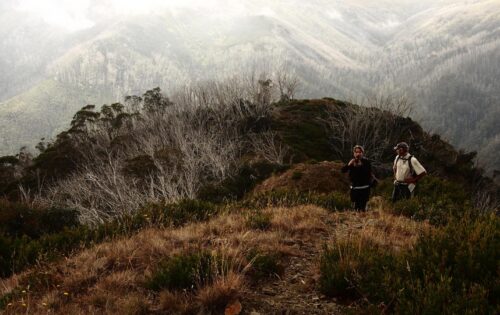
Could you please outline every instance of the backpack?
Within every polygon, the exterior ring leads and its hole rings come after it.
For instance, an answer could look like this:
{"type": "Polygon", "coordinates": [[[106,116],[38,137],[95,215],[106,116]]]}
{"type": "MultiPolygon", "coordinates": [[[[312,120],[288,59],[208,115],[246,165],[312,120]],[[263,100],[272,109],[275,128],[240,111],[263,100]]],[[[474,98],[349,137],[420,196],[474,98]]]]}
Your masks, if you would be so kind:
{"type": "MultiPolygon", "coordinates": [[[[415,171],[411,162],[411,160],[413,156],[414,155],[411,155],[407,158],[409,159],[404,159],[402,160],[407,160],[409,164],[410,172],[410,173],[412,177],[416,177],[417,176],[415,171]]],[[[395,164],[396,162],[396,167],[398,162],[398,161],[403,158],[401,158],[398,154],[395,164]]]]}

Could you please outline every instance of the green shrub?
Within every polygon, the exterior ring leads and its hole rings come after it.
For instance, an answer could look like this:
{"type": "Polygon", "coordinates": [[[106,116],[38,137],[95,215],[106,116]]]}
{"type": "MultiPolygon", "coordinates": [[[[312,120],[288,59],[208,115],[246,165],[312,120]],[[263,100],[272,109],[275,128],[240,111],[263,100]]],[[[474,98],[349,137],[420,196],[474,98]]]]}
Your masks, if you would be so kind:
{"type": "Polygon", "coordinates": [[[139,226],[143,220],[142,218],[150,218],[154,224],[179,226],[189,222],[203,221],[208,219],[212,216],[216,214],[219,209],[217,206],[210,202],[198,200],[185,199],[178,202],[169,204],[159,203],[151,203],[145,206],[139,211],[140,215],[135,219],[139,221],[139,226]]]}
{"type": "Polygon", "coordinates": [[[427,279],[416,279],[411,283],[407,283],[408,291],[402,290],[393,311],[398,314],[463,314],[493,314],[494,307],[490,306],[487,298],[488,292],[480,285],[468,288],[456,289],[453,284],[454,281],[450,275],[443,275],[438,279],[433,280],[427,279]]]}
{"type": "Polygon", "coordinates": [[[6,277],[23,270],[40,261],[49,261],[61,258],[75,250],[95,244],[116,236],[128,235],[137,231],[144,227],[154,224],[162,226],[167,225],[179,226],[188,222],[206,220],[216,213],[220,209],[211,203],[195,200],[183,200],[176,203],[168,204],[150,204],[143,208],[138,215],[123,218],[119,221],[108,222],[92,228],[87,226],[77,225],[73,222],[74,217],[68,214],[67,210],[62,210],[61,221],[57,222],[48,222],[43,226],[39,225],[47,220],[57,221],[58,210],[47,213],[21,207],[12,213],[29,213],[25,217],[21,216],[21,219],[37,217],[39,222],[13,220],[12,217],[3,216],[4,222],[8,222],[7,228],[0,228],[0,277],[6,277]],[[22,233],[28,226],[33,227],[33,231],[22,233]],[[21,222],[21,225],[16,225],[11,222],[21,222]],[[36,215],[31,215],[31,211],[36,215]]]}
{"type": "Polygon", "coordinates": [[[439,199],[437,200],[430,200],[426,198],[419,197],[415,197],[408,200],[401,200],[395,203],[392,211],[394,214],[403,215],[419,221],[428,220],[432,225],[439,226],[445,226],[449,220],[453,218],[459,218],[471,210],[462,204],[456,204],[452,203],[448,200],[439,199]]]}
{"type": "Polygon", "coordinates": [[[435,231],[429,231],[419,239],[413,249],[395,252],[368,244],[363,245],[350,243],[341,244],[325,249],[320,262],[320,290],[327,295],[362,300],[368,303],[368,308],[373,309],[374,305],[382,305],[385,309],[400,314],[491,314],[499,312],[500,280],[498,272],[500,257],[500,218],[495,216],[483,217],[475,217],[466,215],[460,219],[451,219],[450,224],[435,231]]]}
{"type": "Polygon", "coordinates": [[[426,210],[424,210],[425,206],[419,198],[415,197],[416,198],[406,199],[400,200],[396,202],[391,210],[392,213],[398,215],[402,215],[408,217],[412,217],[426,210]]]}
{"type": "Polygon", "coordinates": [[[298,171],[294,171],[292,174],[291,179],[294,180],[300,180],[302,178],[303,174],[302,172],[298,171]]]}
{"type": "Polygon", "coordinates": [[[13,292],[9,293],[8,293],[2,296],[0,296],[0,310],[2,310],[6,308],[9,302],[10,303],[15,295],[15,293],[13,292]]]}
{"type": "Polygon", "coordinates": [[[208,184],[202,187],[198,193],[198,198],[202,200],[217,203],[222,203],[228,200],[238,200],[254,188],[256,184],[269,177],[273,174],[282,172],[288,169],[289,165],[281,165],[262,161],[261,161],[250,164],[246,164],[239,169],[236,175],[228,178],[221,183],[217,184],[208,184]]]}
{"type": "Polygon", "coordinates": [[[292,100],[288,103],[284,104],[279,104],[273,117],[272,129],[278,133],[283,141],[290,149],[295,163],[315,159],[320,161],[331,160],[336,156],[330,141],[330,133],[324,120],[327,116],[328,107],[331,102],[322,100],[292,100]]]}
{"type": "Polygon", "coordinates": [[[359,298],[368,295],[378,301],[387,295],[391,295],[390,283],[386,282],[386,274],[383,272],[392,269],[397,265],[395,257],[391,256],[385,249],[370,243],[361,245],[349,242],[335,244],[333,247],[325,247],[324,251],[320,259],[320,271],[321,277],[319,282],[320,290],[325,295],[339,297],[350,300],[359,298]]]}
{"type": "Polygon", "coordinates": [[[271,222],[272,216],[269,214],[263,213],[260,211],[252,211],[247,217],[247,226],[252,229],[266,230],[271,226],[271,222]]]}
{"type": "Polygon", "coordinates": [[[434,233],[429,233],[420,239],[415,246],[414,250],[410,253],[409,260],[413,262],[413,267],[418,278],[437,281],[444,275],[449,275],[452,280],[453,289],[459,291],[465,288],[470,289],[477,285],[481,285],[491,293],[496,293],[491,295],[492,301],[498,304],[500,293],[499,263],[500,259],[500,218],[493,215],[484,217],[474,218],[466,215],[462,218],[453,220],[450,224],[434,233]]]}
{"type": "MultiPolygon", "coordinates": [[[[416,220],[428,220],[432,225],[442,226],[446,224],[450,218],[460,218],[472,208],[469,195],[466,190],[462,185],[432,176],[428,176],[418,183],[414,197],[407,200],[401,200],[395,203],[392,209],[388,209],[394,214],[407,216],[416,220]]],[[[384,194],[388,197],[389,191],[392,191],[392,183],[386,179],[380,186],[376,192],[384,194]]]]}
{"type": "Polygon", "coordinates": [[[247,260],[251,261],[252,267],[249,273],[250,277],[254,280],[260,280],[275,275],[280,275],[284,272],[284,268],[280,261],[280,255],[276,253],[268,253],[260,252],[256,249],[252,249],[247,255],[247,260]]]}
{"type": "Polygon", "coordinates": [[[433,176],[425,176],[417,185],[416,194],[424,199],[437,200],[444,200],[448,202],[453,204],[458,205],[470,202],[470,192],[462,185],[457,182],[453,182],[439,177],[433,176]]]}
{"type": "Polygon", "coordinates": [[[320,195],[316,196],[313,200],[313,204],[320,206],[331,211],[342,211],[351,208],[351,202],[349,197],[345,194],[343,194],[338,192],[334,192],[327,195],[320,195]]]}
{"type": "Polygon", "coordinates": [[[66,229],[57,233],[43,235],[37,239],[32,239],[26,236],[18,237],[0,236],[0,266],[2,267],[0,271],[0,277],[6,277],[16,272],[21,271],[39,261],[43,260],[48,261],[59,258],[82,246],[87,246],[92,242],[97,242],[103,240],[99,237],[99,229],[93,230],[81,225],[80,227],[71,229],[66,229]]]}
{"type": "Polygon", "coordinates": [[[178,255],[170,258],[161,263],[151,277],[146,281],[146,287],[152,290],[159,291],[163,289],[174,290],[194,290],[198,284],[210,284],[213,280],[213,273],[215,261],[215,257],[208,253],[202,252],[203,253],[198,253],[178,255]]]}
{"type": "Polygon", "coordinates": [[[10,272],[12,265],[11,267],[12,245],[12,239],[8,237],[1,235],[0,236],[0,277],[4,277],[9,275],[12,273],[10,272]]]}
{"type": "Polygon", "coordinates": [[[74,210],[51,208],[35,208],[23,203],[11,202],[4,200],[0,200],[0,233],[12,236],[19,236],[26,235],[32,238],[38,238],[45,234],[55,233],[69,227],[74,227],[78,225],[78,213],[74,210]]]}

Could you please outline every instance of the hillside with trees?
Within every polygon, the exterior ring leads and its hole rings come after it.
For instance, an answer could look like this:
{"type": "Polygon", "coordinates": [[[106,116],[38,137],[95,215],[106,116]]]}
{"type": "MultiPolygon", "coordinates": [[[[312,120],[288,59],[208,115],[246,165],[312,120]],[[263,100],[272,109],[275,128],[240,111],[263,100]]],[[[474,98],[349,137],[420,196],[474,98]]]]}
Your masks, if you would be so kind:
{"type": "Polygon", "coordinates": [[[43,20],[36,12],[17,10],[14,1],[5,2],[0,17],[0,70],[3,74],[0,81],[0,154],[14,154],[24,145],[33,151],[40,138],[53,138],[66,129],[74,113],[83,104],[119,103],[126,95],[138,94],[157,85],[170,94],[195,80],[201,81],[251,75],[267,70],[272,77],[281,68],[296,76],[303,87],[295,92],[297,97],[310,99],[328,96],[370,106],[380,95],[406,96],[412,103],[413,117],[427,130],[437,133],[458,148],[478,152],[477,162],[492,174],[498,164],[498,133],[499,108],[498,63],[500,24],[500,3],[495,0],[457,2],[448,0],[430,1],[363,1],[288,1],[286,6],[280,1],[240,1],[236,3],[216,0],[207,7],[156,8],[155,14],[132,13],[122,17],[111,8],[89,5],[87,18],[93,21],[92,26],[72,31],[65,31],[43,20]]]}
{"type": "Polygon", "coordinates": [[[386,98],[369,108],[329,98],[302,100],[293,99],[295,81],[285,76],[274,81],[264,78],[249,80],[210,81],[190,86],[167,97],[158,87],[138,96],[127,96],[123,102],[98,107],[88,104],[75,113],[70,127],[52,140],[40,141],[36,157],[24,151],[15,156],[1,156],[0,201],[0,307],[5,314],[29,313],[80,314],[160,314],[238,314],[292,312],[303,314],[387,313],[408,314],[431,312],[485,314],[498,312],[499,188],[474,163],[475,153],[459,151],[435,134],[427,133],[407,115],[408,105],[405,99],[386,98]],[[339,170],[342,163],[350,159],[353,144],[363,144],[381,182],[371,199],[368,213],[350,212],[348,183],[339,170]],[[393,145],[406,140],[431,175],[422,180],[416,198],[390,204],[393,145]]]}

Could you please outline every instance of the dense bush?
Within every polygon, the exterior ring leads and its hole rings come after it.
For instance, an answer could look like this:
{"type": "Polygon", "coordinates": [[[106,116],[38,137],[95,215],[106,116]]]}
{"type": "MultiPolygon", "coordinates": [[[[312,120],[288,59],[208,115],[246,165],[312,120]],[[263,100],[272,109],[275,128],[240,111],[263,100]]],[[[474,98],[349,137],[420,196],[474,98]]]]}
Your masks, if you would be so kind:
{"type": "Polygon", "coordinates": [[[198,194],[199,199],[217,203],[224,202],[230,200],[238,200],[244,197],[244,195],[250,191],[260,182],[273,174],[285,171],[289,168],[289,165],[283,165],[275,164],[263,161],[259,161],[250,164],[246,164],[241,167],[236,175],[229,178],[216,185],[212,184],[208,184],[201,188],[198,194]]]}
{"type": "Polygon", "coordinates": [[[255,249],[251,249],[247,255],[247,259],[251,262],[252,267],[249,272],[249,276],[254,280],[259,280],[275,275],[282,275],[284,268],[280,261],[280,255],[277,253],[269,253],[261,252],[255,249]]]}
{"type": "Polygon", "coordinates": [[[75,250],[118,236],[131,234],[142,228],[153,224],[162,226],[167,225],[177,226],[192,221],[206,220],[217,212],[218,208],[211,203],[194,200],[182,200],[177,203],[167,204],[152,204],[142,209],[138,215],[124,218],[120,221],[109,222],[92,228],[82,225],[75,226],[71,220],[65,220],[71,224],[62,227],[64,220],[60,222],[49,222],[44,231],[50,231],[43,234],[37,233],[35,238],[21,233],[8,234],[4,232],[0,235],[0,277],[6,277],[16,272],[21,271],[37,262],[54,260],[70,253],[75,250]]]}
{"type": "Polygon", "coordinates": [[[324,120],[327,116],[328,109],[332,102],[327,100],[293,100],[288,103],[278,104],[276,114],[273,118],[273,130],[279,133],[286,145],[290,148],[293,155],[293,159],[295,163],[315,159],[321,161],[328,160],[332,160],[336,157],[330,139],[330,133],[324,120]]]}
{"type": "Polygon", "coordinates": [[[188,199],[184,199],[174,203],[151,203],[142,208],[139,212],[139,216],[133,218],[141,225],[144,217],[157,225],[168,225],[179,226],[188,222],[194,222],[207,220],[221,209],[213,203],[205,201],[188,199]]]}
{"type": "Polygon", "coordinates": [[[118,224],[114,223],[100,226],[94,229],[91,229],[85,226],[80,226],[73,228],[64,229],[58,233],[46,234],[36,239],[29,238],[25,235],[21,237],[11,237],[0,234],[0,277],[6,277],[16,272],[18,272],[40,261],[48,261],[63,257],[75,250],[93,243],[100,242],[109,237],[122,234],[122,230],[118,224]]]}
{"type": "Polygon", "coordinates": [[[159,291],[163,289],[174,290],[193,290],[199,285],[212,283],[214,274],[213,272],[217,257],[213,256],[209,253],[203,252],[197,253],[183,254],[171,257],[161,263],[146,283],[146,287],[152,290],[159,291]]]}
{"type": "MultiPolygon", "coordinates": [[[[418,183],[416,188],[415,195],[412,199],[399,201],[394,204],[392,208],[387,209],[392,213],[398,215],[403,215],[418,220],[427,220],[434,225],[445,225],[450,218],[460,218],[472,208],[470,194],[463,185],[440,178],[432,176],[427,176],[418,183]]],[[[393,185],[390,180],[384,180],[375,192],[388,198],[392,192],[393,185]]]]}
{"type": "Polygon", "coordinates": [[[369,243],[361,246],[352,242],[338,244],[334,247],[326,248],[322,256],[320,266],[321,270],[320,289],[325,295],[364,300],[370,306],[383,305],[385,309],[400,314],[494,314],[500,311],[499,298],[500,278],[498,266],[500,259],[500,218],[494,216],[476,218],[465,216],[461,219],[454,219],[448,226],[427,233],[421,237],[413,249],[399,252],[392,252],[369,243]]]}
{"type": "Polygon", "coordinates": [[[34,207],[28,205],[24,203],[12,202],[0,199],[0,234],[8,235],[12,237],[26,235],[31,238],[37,238],[45,234],[54,233],[58,232],[66,228],[74,227],[78,225],[78,214],[75,210],[51,208],[47,209],[34,207]]]}
{"type": "Polygon", "coordinates": [[[247,226],[252,229],[255,229],[264,230],[268,229],[271,225],[272,216],[270,214],[264,213],[262,211],[256,210],[258,211],[253,211],[248,214],[247,217],[247,226]]]}
{"type": "Polygon", "coordinates": [[[363,297],[366,291],[373,295],[379,296],[391,293],[386,287],[385,276],[383,271],[394,268],[396,261],[390,254],[374,244],[365,244],[362,250],[360,250],[361,244],[356,244],[353,242],[339,242],[333,248],[325,247],[323,255],[321,256],[320,265],[321,278],[319,283],[320,289],[325,295],[338,297],[349,300],[354,300],[363,297]]]}
{"type": "Polygon", "coordinates": [[[293,180],[300,180],[302,178],[303,174],[302,172],[298,171],[294,171],[291,178],[293,180]]]}

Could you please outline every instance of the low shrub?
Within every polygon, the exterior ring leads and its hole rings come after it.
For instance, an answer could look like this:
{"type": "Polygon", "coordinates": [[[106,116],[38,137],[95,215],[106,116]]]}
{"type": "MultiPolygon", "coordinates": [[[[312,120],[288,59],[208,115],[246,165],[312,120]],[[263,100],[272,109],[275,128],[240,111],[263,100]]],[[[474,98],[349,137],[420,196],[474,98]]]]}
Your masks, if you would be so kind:
{"type": "Polygon", "coordinates": [[[429,233],[419,240],[409,255],[409,259],[412,263],[413,274],[419,278],[422,283],[429,282],[439,282],[444,275],[450,278],[452,289],[459,292],[470,294],[484,290],[490,293],[489,300],[492,304],[498,305],[500,294],[500,277],[499,273],[500,251],[500,218],[494,215],[475,218],[465,214],[463,218],[454,220],[447,226],[440,229],[433,233],[429,233]]]}
{"type": "Polygon", "coordinates": [[[390,212],[397,215],[402,215],[419,221],[428,220],[432,225],[439,226],[444,226],[452,218],[459,218],[472,210],[465,204],[456,204],[445,199],[432,200],[419,196],[406,200],[401,200],[395,203],[392,208],[388,208],[390,212]]]}
{"type": "Polygon", "coordinates": [[[238,266],[235,266],[229,258],[219,253],[212,253],[205,251],[194,252],[179,254],[168,258],[159,263],[155,271],[147,280],[145,284],[147,288],[156,291],[165,290],[189,290],[193,291],[205,287],[212,285],[217,278],[226,278],[232,271],[238,271],[238,266]]]}
{"type": "Polygon", "coordinates": [[[500,280],[498,265],[500,258],[500,218],[495,216],[475,217],[466,215],[460,219],[452,219],[449,225],[426,233],[417,242],[413,249],[395,252],[367,243],[357,242],[339,243],[332,247],[325,248],[320,263],[320,290],[326,295],[359,300],[364,302],[368,308],[373,309],[375,305],[382,306],[387,310],[400,314],[493,314],[499,312],[500,280]]]}
{"type": "Polygon", "coordinates": [[[185,199],[178,202],[169,204],[159,203],[151,203],[143,207],[139,212],[139,216],[133,218],[139,221],[139,225],[143,217],[147,218],[157,225],[168,225],[179,226],[189,222],[194,222],[203,221],[208,219],[217,213],[221,208],[210,202],[198,200],[185,199]]]}
{"type": "Polygon", "coordinates": [[[109,230],[109,233],[102,231],[106,228],[102,227],[93,230],[84,226],[79,226],[78,228],[66,229],[57,233],[43,235],[37,239],[32,239],[26,236],[13,238],[5,235],[0,235],[0,277],[6,277],[16,272],[19,272],[36,263],[42,261],[50,261],[64,256],[79,248],[87,246],[95,242],[100,242],[105,238],[112,235],[117,232],[109,230]]]}
{"type": "Polygon", "coordinates": [[[303,174],[302,172],[298,171],[294,171],[292,174],[291,179],[294,180],[300,180],[302,178],[303,174]]]}
{"type": "Polygon", "coordinates": [[[213,276],[212,271],[215,257],[210,254],[205,252],[195,253],[178,255],[170,258],[161,263],[151,277],[146,281],[146,287],[155,291],[159,291],[164,289],[173,290],[194,290],[199,283],[207,284],[211,283],[213,276]]]}
{"type": "Polygon", "coordinates": [[[249,228],[254,229],[262,230],[266,230],[271,226],[271,222],[272,218],[271,214],[264,213],[261,211],[253,211],[247,215],[246,223],[249,228]]]}
{"type": "Polygon", "coordinates": [[[241,199],[260,182],[274,174],[286,171],[290,166],[271,163],[263,161],[260,161],[249,164],[243,165],[238,171],[236,175],[228,178],[221,183],[215,184],[208,184],[201,188],[198,194],[198,198],[202,200],[217,203],[222,203],[229,200],[232,201],[241,199]]]}
{"type": "MultiPolygon", "coordinates": [[[[446,225],[450,218],[459,218],[472,209],[470,195],[462,185],[439,178],[431,176],[427,176],[418,184],[413,198],[396,202],[393,207],[388,209],[392,213],[398,215],[403,215],[418,220],[427,220],[432,224],[438,226],[446,225]]],[[[376,191],[376,194],[382,194],[389,198],[389,194],[392,193],[392,183],[388,180],[384,180],[376,191]]]]}
{"type": "Polygon", "coordinates": [[[247,260],[251,262],[252,267],[250,270],[249,275],[252,279],[257,281],[275,275],[282,275],[284,271],[284,267],[280,262],[280,255],[276,253],[269,253],[261,252],[255,249],[251,249],[247,255],[247,260]]]}
{"type": "Polygon", "coordinates": [[[338,297],[349,300],[353,300],[361,298],[368,294],[373,298],[380,300],[380,296],[391,295],[391,289],[386,287],[388,283],[386,281],[384,271],[394,268],[396,264],[396,259],[384,249],[371,243],[362,244],[351,241],[340,242],[331,247],[326,246],[320,260],[320,269],[321,277],[319,282],[320,290],[324,295],[338,297]]]}
{"type": "Polygon", "coordinates": [[[0,233],[14,237],[25,235],[31,238],[38,238],[45,234],[55,233],[61,231],[65,228],[75,227],[79,224],[77,211],[68,209],[48,208],[39,208],[30,206],[24,203],[16,202],[10,202],[4,199],[0,199],[0,233]]]}
{"type": "Polygon", "coordinates": [[[117,236],[128,235],[152,224],[162,226],[170,225],[177,226],[193,221],[207,220],[220,209],[211,203],[195,200],[183,200],[176,203],[168,204],[151,204],[143,208],[138,215],[123,218],[119,221],[108,222],[95,227],[90,227],[82,225],[74,226],[72,222],[63,219],[62,222],[69,222],[67,226],[51,223],[49,228],[40,228],[36,234],[37,238],[32,238],[25,233],[21,234],[7,233],[0,233],[0,277],[8,277],[14,273],[19,272],[40,261],[49,261],[57,259],[69,254],[73,251],[117,236]]]}
{"type": "Polygon", "coordinates": [[[1,310],[5,309],[8,305],[13,300],[15,296],[19,294],[18,289],[14,289],[13,292],[5,294],[6,295],[0,296],[0,310],[1,310]]]}

